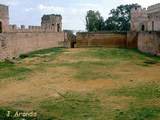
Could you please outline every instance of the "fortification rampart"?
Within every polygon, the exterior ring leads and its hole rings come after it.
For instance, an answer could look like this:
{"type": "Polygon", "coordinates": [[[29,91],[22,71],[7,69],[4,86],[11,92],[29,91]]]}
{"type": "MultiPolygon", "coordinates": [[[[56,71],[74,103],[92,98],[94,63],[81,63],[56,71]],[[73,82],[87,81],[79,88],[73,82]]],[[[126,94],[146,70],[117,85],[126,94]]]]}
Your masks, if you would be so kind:
{"type": "Polygon", "coordinates": [[[132,48],[137,47],[137,41],[136,36],[137,38],[136,34],[130,33],[129,31],[128,36],[126,32],[122,33],[123,32],[117,33],[119,32],[93,32],[91,33],[85,32],[81,33],[77,33],[76,42],[76,47],[94,47],[92,46],[99,47],[128,47],[132,48]],[[130,41],[127,41],[128,40],[130,41]]]}
{"type": "Polygon", "coordinates": [[[85,32],[87,33],[77,33],[76,42],[76,46],[79,47],[114,47],[137,48],[141,51],[146,53],[150,53],[154,55],[160,55],[160,32],[136,32],[118,33],[103,32],[99,33],[98,32],[94,33],[89,33],[85,32]]]}
{"type": "Polygon", "coordinates": [[[138,37],[138,49],[143,52],[150,53],[154,55],[160,55],[160,32],[139,32],[138,37]]]}
{"type": "Polygon", "coordinates": [[[67,47],[67,34],[66,32],[62,32],[62,16],[57,14],[45,15],[42,17],[41,26],[31,26],[25,27],[25,25],[20,25],[22,26],[18,27],[15,25],[10,25],[9,22],[9,11],[8,6],[2,5],[0,5],[0,59],[3,59],[17,57],[21,54],[22,54],[34,51],[36,50],[49,48],[56,47],[63,47],[63,46],[67,47]]]}
{"type": "Polygon", "coordinates": [[[16,33],[1,33],[0,36],[0,59],[3,59],[17,57],[21,54],[27,53],[30,52],[37,50],[49,48],[56,47],[63,47],[63,44],[66,39],[67,41],[66,35],[67,37],[67,33],[61,32],[56,33],[52,32],[45,32],[47,33],[41,32],[42,33],[33,32],[29,33],[29,32],[26,33],[22,32],[18,32],[16,33]]]}

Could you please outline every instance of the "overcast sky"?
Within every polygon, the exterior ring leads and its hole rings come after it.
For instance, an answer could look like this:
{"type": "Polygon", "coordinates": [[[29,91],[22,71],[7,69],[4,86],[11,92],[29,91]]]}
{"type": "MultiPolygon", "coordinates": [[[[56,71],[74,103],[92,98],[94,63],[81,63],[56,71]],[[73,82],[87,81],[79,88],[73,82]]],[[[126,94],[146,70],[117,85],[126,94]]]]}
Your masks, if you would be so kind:
{"type": "Polygon", "coordinates": [[[61,14],[63,18],[63,29],[83,30],[85,30],[85,16],[87,11],[90,10],[99,10],[102,16],[106,19],[111,9],[112,9],[121,4],[126,4],[137,3],[144,7],[146,7],[153,4],[160,3],[160,0],[0,0],[0,4],[2,4],[9,5],[10,15],[10,24],[14,24],[21,25],[21,24],[28,25],[40,25],[41,20],[41,16],[44,14],[61,14]]]}

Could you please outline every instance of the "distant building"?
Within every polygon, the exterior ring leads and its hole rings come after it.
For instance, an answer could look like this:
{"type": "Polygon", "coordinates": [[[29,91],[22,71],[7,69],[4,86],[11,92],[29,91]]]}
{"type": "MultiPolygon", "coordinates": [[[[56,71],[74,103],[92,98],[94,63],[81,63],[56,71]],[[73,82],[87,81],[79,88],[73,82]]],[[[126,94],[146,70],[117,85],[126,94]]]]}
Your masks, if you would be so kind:
{"type": "Polygon", "coordinates": [[[145,8],[142,9],[141,7],[136,7],[131,10],[131,31],[160,31],[160,3],[158,4],[156,4],[148,7],[147,9],[145,8]]]}

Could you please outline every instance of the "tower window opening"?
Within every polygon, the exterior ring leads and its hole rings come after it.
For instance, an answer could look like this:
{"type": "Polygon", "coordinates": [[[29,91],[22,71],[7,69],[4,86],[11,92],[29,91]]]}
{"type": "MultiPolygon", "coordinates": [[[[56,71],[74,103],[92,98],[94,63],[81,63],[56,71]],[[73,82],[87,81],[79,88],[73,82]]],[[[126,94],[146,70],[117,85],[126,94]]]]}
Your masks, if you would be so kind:
{"type": "Polygon", "coordinates": [[[141,30],[144,31],[145,31],[145,27],[146,26],[142,25],[141,30]]]}
{"type": "Polygon", "coordinates": [[[0,20],[0,33],[2,33],[2,22],[0,20]]]}

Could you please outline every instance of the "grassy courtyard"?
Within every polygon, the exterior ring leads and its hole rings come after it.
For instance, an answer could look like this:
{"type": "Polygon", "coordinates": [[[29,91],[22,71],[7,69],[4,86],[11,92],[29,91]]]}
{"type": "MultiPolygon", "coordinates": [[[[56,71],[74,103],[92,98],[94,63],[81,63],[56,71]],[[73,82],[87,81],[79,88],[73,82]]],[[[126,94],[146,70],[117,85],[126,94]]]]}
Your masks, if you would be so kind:
{"type": "Polygon", "coordinates": [[[159,75],[160,69],[160,57],[156,57],[141,53],[135,49],[102,48],[78,48],[72,49],[54,48],[52,49],[41,50],[28,54],[22,55],[13,63],[8,61],[0,63],[0,120],[22,120],[22,118],[26,120],[160,120],[160,79],[159,75]],[[37,117],[15,117],[14,116],[15,111],[28,112],[33,111],[37,113],[37,117]],[[7,117],[7,111],[11,111],[10,117],[7,117]]]}

